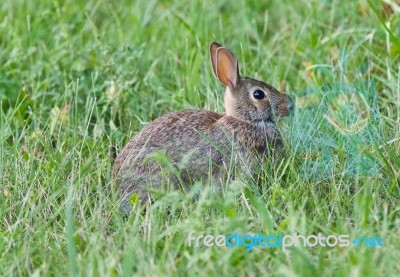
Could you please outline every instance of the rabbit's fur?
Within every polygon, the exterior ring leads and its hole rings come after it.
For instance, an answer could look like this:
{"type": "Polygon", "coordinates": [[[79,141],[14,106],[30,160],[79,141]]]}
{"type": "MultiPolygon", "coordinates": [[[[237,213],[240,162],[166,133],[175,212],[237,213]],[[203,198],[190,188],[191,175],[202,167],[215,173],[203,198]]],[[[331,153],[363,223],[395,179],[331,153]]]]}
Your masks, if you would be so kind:
{"type": "Polygon", "coordinates": [[[203,110],[184,110],[169,113],[153,121],[136,134],[122,150],[116,159],[113,172],[118,186],[121,190],[122,199],[126,200],[134,193],[138,195],[143,203],[150,199],[148,189],[152,187],[159,188],[166,180],[168,183],[189,185],[196,180],[212,178],[218,179],[222,178],[228,167],[234,165],[246,170],[251,170],[252,162],[256,159],[273,159],[272,152],[283,150],[283,146],[280,132],[275,125],[275,120],[288,115],[293,106],[291,98],[266,83],[245,77],[240,77],[238,63],[233,53],[216,42],[210,44],[211,63],[214,74],[221,83],[226,86],[224,101],[226,113],[219,113],[203,110]],[[165,170],[165,166],[155,158],[155,152],[168,157],[173,167],[185,164],[178,174],[174,174],[174,170],[165,170]],[[261,90],[261,97],[260,92],[255,96],[255,90],[261,90]]]}

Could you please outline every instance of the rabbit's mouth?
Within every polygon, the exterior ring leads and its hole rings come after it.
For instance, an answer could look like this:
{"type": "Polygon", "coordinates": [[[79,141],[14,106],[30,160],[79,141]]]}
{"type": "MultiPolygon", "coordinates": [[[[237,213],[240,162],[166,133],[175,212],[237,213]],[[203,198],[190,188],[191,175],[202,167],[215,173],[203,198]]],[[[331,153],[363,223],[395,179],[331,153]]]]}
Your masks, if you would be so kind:
{"type": "Polygon", "coordinates": [[[279,105],[275,108],[273,112],[274,114],[274,120],[275,118],[278,122],[279,121],[288,117],[293,114],[293,110],[294,108],[293,104],[290,103],[288,104],[285,103],[284,105],[279,105]]]}
{"type": "Polygon", "coordinates": [[[275,114],[274,117],[276,121],[280,121],[288,117],[293,113],[290,112],[279,112],[275,114]]]}
{"type": "Polygon", "coordinates": [[[284,101],[283,101],[276,106],[273,110],[274,110],[274,118],[279,121],[289,116],[293,113],[294,108],[294,104],[292,99],[290,98],[292,97],[287,96],[284,101]]]}

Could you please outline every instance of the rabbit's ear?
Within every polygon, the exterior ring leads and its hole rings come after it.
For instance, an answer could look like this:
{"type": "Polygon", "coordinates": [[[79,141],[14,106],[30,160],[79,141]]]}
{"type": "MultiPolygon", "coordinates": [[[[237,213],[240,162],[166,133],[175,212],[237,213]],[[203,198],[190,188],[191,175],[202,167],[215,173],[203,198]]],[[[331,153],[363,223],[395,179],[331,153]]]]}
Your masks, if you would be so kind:
{"type": "Polygon", "coordinates": [[[216,77],[217,77],[217,52],[218,48],[222,47],[221,44],[220,44],[216,42],[212,42],[209,47],[210,53],[210,58],[213,72],[216,77]]]}
{"type": "Polygon", "coordinates": [[[217,49],[216,76],[221,83],[228,87],[232,90],[236,87],[240,78],[239,71],[238,62],[233,53],[229,50],[221,47],[217,49]]]}

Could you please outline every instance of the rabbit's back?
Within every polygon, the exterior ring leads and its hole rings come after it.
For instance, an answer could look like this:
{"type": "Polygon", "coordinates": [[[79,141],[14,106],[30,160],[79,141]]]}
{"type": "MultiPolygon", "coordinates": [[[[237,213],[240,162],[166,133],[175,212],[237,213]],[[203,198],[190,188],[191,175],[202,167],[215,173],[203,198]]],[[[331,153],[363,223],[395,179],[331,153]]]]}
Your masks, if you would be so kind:
{"type": "MultiPolygon", "coordinates": [[[[220,131],[219,121],[224,117],[225,114],[201,110],[184,110],[166,114],[150,123],[134,136],[122,150],[115,161],[114,170],[118,186],[122,186],[123,195],[128,195],[134,192],[141,192],[146,183],[153,183],[153,186],[159,187],[161,180],[160,172],[162,171],[162,166],[153,155],[158,152],[166,157],[170,166],[177,167],[184,167],[181,173],[181,180],[207,178],[207,174],[210,173],[210,163],[216,165],[221,164],[225,152],[230,150],[229,143],[230,137],[222,135],[218,136],[218,141],[214,141],[215,133],[220,131]]],[[[215,174],[219,166],[215,166],[212,173],[215,174]]]]}
{"type": "Polygon", "coordinates": [[[184,155],[202,145],[201,141],[209,141],[208,137],[214,125],[219,119],[223,117],[223,114],[201,110],[181,110],[183,111],[172,112],[158,118],[149,124],[134,136],[122,150],[115,162],[114,171],[121,171],[127,166],[134,164],[140,164],[140,161],[149,154],[159,150],[164,151],[167,156],[177,163],[183,154],[184,155]]]}

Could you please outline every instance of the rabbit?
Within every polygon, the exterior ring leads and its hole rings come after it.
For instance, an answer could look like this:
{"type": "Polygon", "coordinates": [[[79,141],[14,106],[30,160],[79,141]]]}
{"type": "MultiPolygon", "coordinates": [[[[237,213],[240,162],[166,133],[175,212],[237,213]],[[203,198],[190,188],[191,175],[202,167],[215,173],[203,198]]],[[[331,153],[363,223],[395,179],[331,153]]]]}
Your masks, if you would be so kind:
{"type": "Polygon", "coordinates": [[[180,183],[188,185],[194,181],[211,178],[221,179],[226,169],[233,165],[252,170],[250,161],[256,159],[260,162],[265,159],[273,159],[273,153],[281,151],[283,147],[281,134],[275,125],[275,121],[290,114],[293,109],[293,102],[290,97],[268,84],[251,78],[240,76],[238,62],[233,53],[216,42],[212,42],[209,47],[212,69],[215,76],[226,88],[224,96],[225,113],[192,109],[171,112],[154,120],[133,136],[116,158],[113,170],[115,180],[124,202],[125,209],[129,210],[128,199],[134,194],[139,195],[142,205],[151,199],[149,188],[160,188],[164,181],[174,184],[180,183]],[[171,160],[174,167],[182,164],[182,160],[186,161],[185,168],[178,174],[163,171],[163,165],[153,158],[155,152],[161,153],[171,160]]]}

